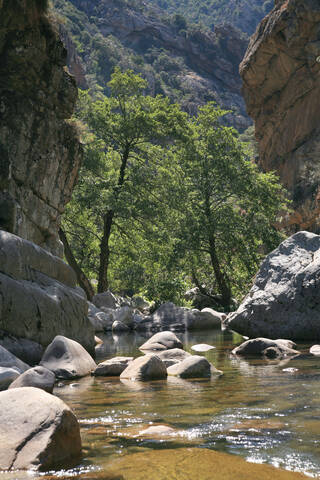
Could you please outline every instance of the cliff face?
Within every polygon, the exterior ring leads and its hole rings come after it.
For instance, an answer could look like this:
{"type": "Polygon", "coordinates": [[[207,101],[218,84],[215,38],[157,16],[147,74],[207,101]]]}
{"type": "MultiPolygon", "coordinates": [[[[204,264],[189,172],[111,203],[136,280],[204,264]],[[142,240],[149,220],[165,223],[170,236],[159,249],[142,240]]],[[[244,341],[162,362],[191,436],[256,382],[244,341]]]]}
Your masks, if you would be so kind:
{"type": "Polygon", "coordinates": [[[130,68],[147,78],[151,95],[160,94],[167,95],[173,101],[179,101],[189,113],[194,114],[198,106],[214,99],[226,109],[232,109],[236,112],[229,118],[230,122],[240,130],[247,128],[252,123],[246,114],[244,101],[241,92],[241,81],[238,70],[247,46],[247,40],[244,34],[231,26],[218,26],[211,32],[176,24],[173,20],[164,19],[165,11],[152,7],[151,3],[116,0],[53,0],[54,9],[65,20],[69,35],[75,39],[75,44],[81,47],[77,52],[87,73],[87,80],[90,87],[94,87],[93,76],[100,87],[104,90],[115,65],[125,69],[130,68]]]}
{"type": "Polygon", "coordinates": [[[261,23],[251,40],[240,69],[243,82],[243,91],[249,115],[255,120],[255,132],[259,144],[260,162],[264,170],[277,170],[284,185],[288,188],[293,200],[294,213],[289,221],[292,230],[305,229],[320,233],[320,93],[320,0],[278,0],[274,9],[261,23]]]}
{"type": "Polygon", "coordinates": [[[73,127],[65,120],[71,117],[77,96],[75,81],[65,70],[66,50],[43,12],[46,4],[45,0],[0,0],[0,205],[0,228],[32,241],[56,254],[62,254],[57,234],[61,213],[70,197],[77,173],[81,156],[81,149],[73,127]]]}

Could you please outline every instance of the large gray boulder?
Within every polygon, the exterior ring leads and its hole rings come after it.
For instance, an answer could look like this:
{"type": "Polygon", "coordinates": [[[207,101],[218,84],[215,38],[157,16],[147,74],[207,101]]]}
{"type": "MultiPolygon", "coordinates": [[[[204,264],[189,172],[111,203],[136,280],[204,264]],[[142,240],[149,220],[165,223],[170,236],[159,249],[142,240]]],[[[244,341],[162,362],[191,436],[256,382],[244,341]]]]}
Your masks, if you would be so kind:
{"type": "Polygon", "coordinates": [[[151,316],[151,323],[153,327],[157,327],[163,329],[168,329],[174,327],[180,326],[188,330],[196,330],[216,328],[216,327],[221,325],[221,319],[224,315],[211,309],[204,309],[204,311],[200,311],[197,309],[193,309],[178,306],[171,302],[168,302],[161,305],[151,316]]]}
{"type": "Polygon", "coordinates": [[[35,365],[39,363],[42,357],[44,351],[44,347],[38,343],[28,339],[24,338],[19,338],[9,335],[2,333],[0,340],[0,345],[24,362],[30,365],[35,365]]]}
{"type": "Polygon", "coordinates": [[[31,367],[16,357],[10,352],[4,348],[5,347],[0,346],[0,366],[3,367],[10,368],[14,368],[17,370],[21,373],[25,371],[31,367]]]}
{"type": "Polygon", "coordinates": [[[10,384],[20,376],[20,372],[17,369],[13,368],[4,367],[0,367],[0,391],[5,390],[10,386],[10,384]]]}
{"type": "Polygon", "coordinates": [[[225,323],[229,328],[249,337],[265,337],[275,339],[281,337],[290,339],[313,340],[320,339],[320,236],[309,232],[301,231],[288,238],[264,260],[256,277],[254,285],[236,312],[229,315],[225,323]]]}
{"type": "Polygon", "coordinates": [[[168,367],[167,371],[168,375],[176,375],[182,378],[196,378],[209,377],[212,375],[220,375],[223,373],[218,370],[203,356],[191,355],[179,363],[168,367]]]}
{"type": "Polygon", "coordinates": [[[126,369],[128,365],[133,359],[133,357],[115,357],[105,361],[98,364],[98,365],[92,374],[95,376],[119,376],[126,369]]]}
{"type": "Polygon", "coordinates": [[[115,309],[119,306],[116,298],[108,289],[108,291],[97,294],[93,296],[92,302],[97,308],[104,307],[115,309]]]}
{"type": "Polygon", "coordinates": [[[77,341],[90,351],[94,352],[94,331],[87,317],[87,303],[83,296],[76,287],[76,277],[71,268],[59,258],[30,242],[0,229],[0,330],[8,334],[34,341],[46,347],[56,335],[61,334],[77,341]]]}
{"type": "Polygon", "coordinates": [[[26,371],[17,378],[10,384],[9,389],[14,388],[28,387],[32,387],[39,388],[51,394],[53,391],[55,380],[55,374],[51,371],[41,366],[37,366],[26,371]]]}
{"type": "Polygon", "coordinates": [[[106,309],[110,311],[103,311],[98,308],[92,303],[88,302],[88,318],[94,329],[95,333],[98,332],[108,331],[111,330],[113,322],[114,322],[114,318],[113,314],[114,310],[106,309]]]}
{"type": "Polygon", "coordinates": [[[25,387],[17,389],[11,389],[0,393],[0,470],[33,469],[49,469],[55,466],[64,467],[70,466],[75,459],[79,459],[81,452],[81,442],[79,425],[76,418],[68,406],[60,399],[37,388],[25,387]]]}
{"type": "Polygon", "coordinates": [[[120,377],[121,379],[138,380],[142,381],[146,380],[150,380],[165,379],[167,376],[167,372],[166,368],[164,364],[157,355],[144,355],[146,356],[139,357],[132,361],[127,367],[121,374],[120,377]]]}
{"type": "Polygon", "coordinates": [[[261,337],[254,339],[250,339],[244,342],[240,345],[232,350],[232,354],[236,355],[247,356],[258,356],[277,357],[281,357],[298,355],[300,352],[292,348],[295,344],[288,340],[279,339],[277,340],[273,340],[266,338],[261,337]]]}
{"type": "Polygon", "coordinates": [[[93,359],[85,349],[78,343],[65,337],[58,335],[47,348],[41,361],[40,365],[52,371],[59,378],[68,379],[82,377],[90,374],[96,368],[96,364],[93,359]]]}
{"type": "Polygon", "coordinates": [[[173,332],[169,331],[162,331],[164,332],[159,332],[152,336],[149,340],[138,348],[143,351],[152,350],[158,351],[176,348],[183,349],[183,344],[173,332]]]}

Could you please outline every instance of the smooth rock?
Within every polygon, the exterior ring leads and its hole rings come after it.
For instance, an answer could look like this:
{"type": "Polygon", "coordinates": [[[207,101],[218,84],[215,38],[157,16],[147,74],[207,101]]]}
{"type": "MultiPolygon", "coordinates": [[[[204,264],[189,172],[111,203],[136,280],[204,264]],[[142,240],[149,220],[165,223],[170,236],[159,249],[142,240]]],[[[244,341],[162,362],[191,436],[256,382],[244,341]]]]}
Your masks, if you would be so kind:
{"type": "Polygon", "coordinates": [[[162,361],[167,360],[174,360],[181,361],[188,357],[192,356],[191,355],[190,353],[183,350],[183,349],[178,348],[174,348],[172,349],[166,350],[158,352],[157,355],[162,361]]]}
{"type": "Polygon", "coordinates": [[[95,332],[101,332],[111,330],[113,321],[114,323],[114,318],[113,314],[114,310],[109,309],[108,308],[109,312],[107,312],[100,310],[94,305],[88,301],[88,318],[93,327],[95,332]]]}
{"type": "Polygon", "coordinates": [[[320,289],[316,287],[320,282],[320,236],[309,232],[302,231],[295,234],[287,239],[264,260],[256,277],[254,285],[236,312],[228,316],[225,322],[230,329],[250,337],[284,338],[316,341],[320,336],[320,289]]]}
{"type": "Polygon", "coordinates": [[[97,367],[94,361],[87,351],[78,343],[63,336],[56,336],[49,346],[47,347],[40,364],[45,367],[54,372],[57,378],[63,378],[68,379],[80,377],[90,374],[97,367]]]}
{"type": "Polygon", "coordinates": [[[205,357],[193,355],[170,367],[167,369],[168,375],[176,375],[182,378],[196,378],[209,377],[212,375],[220,375],[223,373],[216,369],[205,357]]]}
{"type": "MultiPolygon", "coordinates": [[[[260,337],[262,338],[257,338],[248,340],[232,350],[232,354],[236,355],[249,356],[254,355],[258,356],[260,355],[264,355],[270,358],[282,357],[287,356],[296,355],[300,353],[300,352],[291,348],[287,346],[285,341],[280,339],[279,341],[260,337]]],[[[288,344],[289,345],[293,344],[290,341],[288,344]]]]}
{"type": "Polygon", "coordinates": [[[98,365],[92,374],[95,376],[119,376],[126,369],[128,365],[133,359],[133,357],[115,357],[105,361],[98,364],[98,365]]]}
{"type": "Polygon", "coordinates": [[[12,354],[12,353],[5,349],[4,347],[0,346],[0,366],[3,367],[11,368],[15,367],[21,373],[25,371],[30,368],[30,366],[23,362],[12,354]]]}
{"type": "Polygon", "coordinates": [[[114,320],[126,325],[126,326],[130,328],[133,327],[134,320],[133,319],[133,314],[134,310],[132,307],[128,306],[122,306],[114,311],[114,320]]]}
{"type": "Polygon", "coordinates": [[[168,435],[173,434],[175,430],[171,427],[164,425],[153,425],[141,431],[140,430],[139,435],[144,436],[155,436],[168,435]]]}
{"type": "Polygon", "coordinates": [[[127,325],[120,321],[114,321],[112,325],[112,331],[115,332],[126,332],[130,331],[130,329],[127,325]]]}
{"type": "Polygon", "coordinates": [[[0,367],[0,391],[5,390],[7,389],[14,380],[20,376],[20,372],[17,369],[5,367],[0,367]]]}
{"type": "Polygon", "coordinates": [[[205,352],[215,348],[217,347],[206,344],[197,344],[192,346],[191,349],[198,352],[205,352]]]}
{"type": "Polygon", "coordinates": [[[316,356],[320,356],[320,345],[313,345],[310,349],[309,351],[311,354],[316,356]]]}
{"type": "Polygon", "coordinates": [[[163,350],[176,348],[183,349],[183,344],[173,332],[167,331],[162,331],[164,332],[159,332],[152,336],[149,340],[139,347],[140,350],[163,350]]]}
{"type": "Polygon", "coordinates": [[[15,388],[28,387],[32,387],[39,388],[51,394],[53,391],[55,380],[55,374],[51,371],[41,366],[37,366],[26,371],[13,381],[9,387],[9,389],[15,388]]]}
{"type": "Polygon", "coordinates": [[[38,388],[25,387],[17,389],[11,389],[0,393],[0,469],[4,470],[29,469],[49,469],[55,467],[71,466],[75,459],[79,459],[81,455],[81,442],[79,425],[76,418],[68,406],[60,399],[38,388]]]}
{"type": "Polygon", "coordinates": [[[0,345],[24,362],[30,365],[34,365],[39,363],[42,357],[44,351],[44,347],[38,343],[28,339],[24,338],[17,338],[11,335],[5,335],[4,332],[0,338],[0,345]]]}
{"type": "Polygon", "coordinates": [[[144,355],[146,356],[139,357],[132,361],[127,367],[121,374],[120,377],[121,379],[138,380],[150,380],[165,379],[167,376],[167,370],[164,364],[158,356],[154,355],[144,355]]]}
{"type": "Polygon", "coordinates": [[[104,307],[114,309],[116,309],[118,305],[116,297],[108,290],[108,291],[94,295],[92,302],[96,307],[104,307]]]}

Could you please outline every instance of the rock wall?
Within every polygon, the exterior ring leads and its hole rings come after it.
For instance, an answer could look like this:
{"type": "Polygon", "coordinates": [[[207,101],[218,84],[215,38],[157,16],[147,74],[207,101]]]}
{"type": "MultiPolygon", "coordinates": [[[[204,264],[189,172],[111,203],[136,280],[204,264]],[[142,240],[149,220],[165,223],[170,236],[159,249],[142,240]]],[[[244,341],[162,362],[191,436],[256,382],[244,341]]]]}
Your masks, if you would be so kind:
{"type": "Polygon", "coordinates": [[[275,8],[265,17],[251,39],[247,52],[240,66],[240,71],[243,81],[243,91],[249,115],[255,120],[255,132],[259,145],[260,163],[263,169],[277,171],[283,184],[287,187],[291,195],[295,212],[287,222],[292,231],[305,229],[320,233],[320,94],[320,0],[276,0],[275,8]]]}
{"type": "Polygon", "coordinates": [[[62,252],[57,233],[61,214],[70,198],[77,174],[81,157],[81,148],[74,129],[67,119],[71,117],[77,96],[77,91],[74,79],[68,74],[65,68],[67,53],[57,34],[45,14],[46,0],[0,0],[0,228],[32,241],[60,256],[62,252]]]}

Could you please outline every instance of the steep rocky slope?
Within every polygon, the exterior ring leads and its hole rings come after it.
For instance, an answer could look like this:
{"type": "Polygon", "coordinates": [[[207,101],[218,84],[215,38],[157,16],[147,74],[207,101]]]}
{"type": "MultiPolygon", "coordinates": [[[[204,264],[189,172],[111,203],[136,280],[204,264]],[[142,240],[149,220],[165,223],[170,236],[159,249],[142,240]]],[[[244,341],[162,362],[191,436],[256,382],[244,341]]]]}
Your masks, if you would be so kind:
{"type": "Polygon", "coordinates": [[[32,241],[56,254],[61,254],[57,233],[60,217],[66,203],[70,198],[77,173],[81,156],[81,149],[73,127],[67,121],[72,114],[77,95],[76,84],[64,68],[66,61],[66,50],[46,17],[40,13],[46,2],[42,0],[1,0],[0,5],[0,63],[1,67],[0,86],[0,228],[32,241]]]}
{"type": "Polygon", "coordinates": [[[292,230],[305,229],[320,233],[320,122],[319,118],[320,104],[320,2],[316,0],[277,0],[275,8],[262,22],[252,38],[240,69],[244,84],[243,90],[248,112],[255,121],[256,137],[259,143],[260,163],[265,170],[276,170],[280,175],[281,180],[291,193],[295,212],[289,221],[292,230]]]}
{"type": "Polygon", "coordinates": [[[172,100],[181,102],[184,108],[191,113],[195,113],[197,106],[211,100],[215,100],[225,108],[235,110],[231,122],[242,131],[251,123],[245,112],[244,102],[241,93],[241,82],[238,70],[238,66],[244,54],[247,44],[246,36],[231,26],[217,26],[214,32],[206,31],[186,25],[182,25],[174,18],[164,17],[165,12],[153,7],[150,3],[118,0],[53,0],[56,11],[73,40],[86,72],[87,83],[93,88],[97,86],[104,88],[115,65],[119,65],[123,69],[131,68],[148,79],[151,94],[163,94],[169,96],[172,100]]]}

